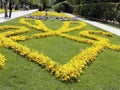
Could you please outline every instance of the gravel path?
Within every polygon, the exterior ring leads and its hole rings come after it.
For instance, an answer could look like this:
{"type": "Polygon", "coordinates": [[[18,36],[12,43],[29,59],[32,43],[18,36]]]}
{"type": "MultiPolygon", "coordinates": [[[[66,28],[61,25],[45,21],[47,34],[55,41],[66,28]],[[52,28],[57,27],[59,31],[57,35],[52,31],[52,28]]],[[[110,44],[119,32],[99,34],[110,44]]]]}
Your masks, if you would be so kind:
{"type": "Polygon", "coordinates": [[[38,10],[36,9],[33,10],[23,11],[12,12],[12,16],[9,20],[8,17],[6,20],[4,17],[4,13],[0,14],[0,23],[2,23],[16,18],[29,14],[34,12],[38,10]]]}
{"type": "MultiPolygon", "coordinates": [[[[88,20],[84,18],[78,18],[78,19],[88,23],[92,25],[97,27],[106,31],[108,31],[118,36],[120,36],[120,29],[118,28],[117,28],[103,24],[100,23],[95,21],[88,20]]],[[[72,17],[77,17],[71,14],[66,13],[66,14],[71,16],[72,17]]]]}

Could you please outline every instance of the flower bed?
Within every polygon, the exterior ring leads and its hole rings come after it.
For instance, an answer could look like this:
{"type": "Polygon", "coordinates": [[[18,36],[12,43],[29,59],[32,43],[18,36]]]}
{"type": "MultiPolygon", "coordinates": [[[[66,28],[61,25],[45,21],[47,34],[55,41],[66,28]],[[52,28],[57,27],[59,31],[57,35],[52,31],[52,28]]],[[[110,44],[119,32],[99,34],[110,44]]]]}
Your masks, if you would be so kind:
{"type": "MultiPolygon", "coordinates": [[[[39,64],[43,67],[53,75],[55,75],[55,77],[62,81],[69,81],[73,82],[74,81],[78,81],[79,76],[83,73],[86,67],[88,66],[89,62],[95,61],[99,53],[105,50],[105,48],[108,48],[114,50],[120,51],[120,46],[111,44],[109,39],[104,38],[97,35],[95,34],[101,34],[112,37],[112,34],[108,32],[100,31],[88,30],[82,31],[78,34],[86,38],[77,37],[79,36],[74,36],[67,34],[69,32],[82,29],[82,28],[86,27],[87,24],[85,22],[75,21],[74,22],[68,21],[64,21],[62,26],[58,29],[54,31],[55,30],[50,29],[41,21],[32,19],[35,22],[35,26],[30,23],[29,22],[30,19],[22,18],[20,21],[20,22],[28,27],[34,28],[34,29],[43,31],[43,33],[34,34],[31,36],[15,36],[13,35],[18,35],[21,33],[25,33],[30,31],[29,29],[25,27],[13,26],[2,26],[0,27],[0,31],[3,30],[11,29],[15,29],[15,31],[3,32],[5,33],[0,34],[0,45],[3,47],[14,50],[16,52],[20,55],[22,56],[26,56],[30,61],[33,61],[39,64]],[[69,62],[63,65],[61,65],[53,60],[49,57],[43,54],[40,54],[41,52],[31,50],[30,48],[21,44],[15,41],[31,39],[44,38],[51,36],[56,36],[69,39],[70,40],[72,40],[76,42],[83,43],[91,44],[92,46],[86,49],[79,53],[71,59],[70,60],[69,62]],[[78,26],[70,28],[69,26],[71,23],[75,23],[79,24],[78,26]]],[[[0,53],[0,67],[3,67],[6,59],[0,53]]]]}
{"type": "MultiPolygon", "coordinates": [[[[47,12],[47,16],[52,16],[63,17],[63,16],[68,18],[72,18],[71,17],[63,13],[51,12],[47,12]]],[[[30,15],[33,16],[46,16],[46,12],[45,11],[41,12],[38,11],[30,15]]]]}
{"type": "Polygon", "coordinates": [[[4,9],[0,9],[0,13],[3,13],[4,11],[4,9]]]}
{"type": "MultiPolygon", "coordinates": [[[[0,9],[0,13],[4,13],[6,11],[4,9],[0,9]]],[[[14,12],[18,10],[12,10],[14,12]]],[[[9,11],[9,10],[8,9],[8,11],[9,11]]]]}
{"type": "Polygon", "coordinates": [[[6,60],[5,56],[3,56],[0,52],[0,68],[4,67],[5,66],[5,62],[6,60]]]}

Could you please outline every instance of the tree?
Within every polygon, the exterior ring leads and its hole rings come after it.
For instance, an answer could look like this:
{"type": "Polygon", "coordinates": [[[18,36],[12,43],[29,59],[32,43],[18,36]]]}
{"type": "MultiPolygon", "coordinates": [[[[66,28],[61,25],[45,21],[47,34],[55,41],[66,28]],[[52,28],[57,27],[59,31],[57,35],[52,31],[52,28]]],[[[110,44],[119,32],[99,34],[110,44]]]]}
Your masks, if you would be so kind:
{"type": "Polygon", "coordinates": [[[66,1],[64,0],[56,0],[55,3],[55,4],[66,1]]]}
{"type": "Polygon", "coordinates": [[[72,13],[74,8],[73,9],[73,5],[70,3],[66,1],[62,2],[61,2],[53,6],[53,9],[58,12],[64,11],[62,12],[72,13]]]}
{"type": "Polygon", "coordinates": [[[51,6],[51,0],[41,0],[40,3],[42,6],[43,10],[44,10],[51,6]]]}
{"type": "Polygon", "coordinates": [[[3,8],[2,0],[0,0],[0,8],[3,8]]]}
{"type": "Polygon", "coordinates": [[[75,4],[78,5],[83,1],[81,0],[75,0],[75,4]]]}
{"type": "Polygon", "coordinates": [[[66,0],[69,2],[73,5],[76,4],[75,0],[66,0]]]}
{"type": "Polygon", "coordinates": [[[116,21],[118,21],[120,26],[120,12],[119,10],[116,15],[116,21]]]}
{"type": "Polygon", "coordinates": [[[81,3],[92,3],[105,2],[120,2],[120,0],[75,0],[77,6],[78,5],[81,3]]]}

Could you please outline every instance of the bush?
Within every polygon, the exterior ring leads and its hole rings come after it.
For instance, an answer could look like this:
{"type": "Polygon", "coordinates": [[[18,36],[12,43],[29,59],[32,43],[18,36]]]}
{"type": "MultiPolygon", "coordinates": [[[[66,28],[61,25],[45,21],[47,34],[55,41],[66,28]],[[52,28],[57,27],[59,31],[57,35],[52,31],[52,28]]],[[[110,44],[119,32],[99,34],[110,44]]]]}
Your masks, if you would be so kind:
{"type": "Polygon", "coordinates": [[[103,9],[104,11],[103,12],[103,16],[102,17],[108,20],[115,20],[116,12],[117,14],[116,9],[116,5],[112,3],[107,4],[109,3],[107,3],[103,9]]]}
{"type": "Polygon", "coordinates": [[[113,20],[117,20],[119,23],[120,17],[119,19],[120,15],[120,3],[107,3],[103,2],[101,3],[95,3],[85,4],[81,4],[79,10],[79,14],[86,17],[89,17],[101,19],[113,20]]]}
{"type": "Polygon", "coordinates": [[[118,11],[116,15],[116,21],[118,21],[120,25],[120,11],[118,11]]]}
{"type": "Polygon", "coordinates": [[[62,12],[72,13],[73,11],[73,7],[69,2],[65,1],[60,3],[59,3],[53,6],[53,9],[58,12],[64,11],[62,12]]]}
{"type": "Polygon", "coordinates": [[[117,14],[116,15],[116,21],[118,21],[120,25],[120,3],[118,3],[116,7],[117,14]]]}
{"type": "Polygon", "coordinates": [[[61,10],[60,4],[62,3],[59,3],[57,4],[52,7],[55,11],[60,12],[61,10]]]}
{"type": "Polygon", "coordinates": [[[43,9],[42,5],[39,5],[39,11],[42,11],[43,9]]]}
{"type": "Polygon", "coordinates": [[[85,4],[86,5],[81,4],[78,9],[79,9],[78,12],[80,15],[87,17],[88,15],[88,13],[86,12],[90,11],[89,5],[85,4]]]}

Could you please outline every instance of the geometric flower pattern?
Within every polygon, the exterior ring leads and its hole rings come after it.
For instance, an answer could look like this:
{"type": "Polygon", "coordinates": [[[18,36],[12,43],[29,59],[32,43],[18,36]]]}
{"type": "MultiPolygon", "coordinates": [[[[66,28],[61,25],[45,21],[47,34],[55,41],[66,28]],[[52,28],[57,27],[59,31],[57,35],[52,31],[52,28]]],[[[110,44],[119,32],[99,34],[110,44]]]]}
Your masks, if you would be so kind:
{"type": "MultiPolygon", "coordinates": [[[[0,46],[10,49],[14,50],[16,52],[20,55],[22,56],[26,56],[30,61],[33,61],[39,64],[43,67],[53,75],[57,78],[62,81],[72,81],[70,82],[78,81],[79,76],[84,72],[84,68],[87,67],[88,63],[93,61],[96,60],[97,57],[99,53],[105,50],[105,48],[108,48],[114,50],[120,51],[120,46],[118,45],[114,45],[110,43],[110,40],[99,36],[96,34],[102,34],[108,36],[112,36],[112,34],[108,32],[101,31],[89,30],[82,31],[78,34],[86,38],[82,38],[75,36],[74,36],[67,34],[67,32],[71,32],[77,30],[79,30],[85,27],[86,27],[87,24],[85,22],[75,21],[63,21],[63,25],[58,29],[57,30],[53,30],[47,27],[46,26],[41,20],[28,19],[22,18],[20,21],[20,23],[25,25],[26,27],[21,26],[22,27],[16,26],[5,25],[0,27],[0,31],[10,29],[15,29],[15,31],[8,31],[1,34],[0,35],[0,46]],[[42,54],[38,53],[38,51],[33,51],[28,47],[18,43],[17,41],[27,40],[32,38],[33,39],[49,37],[50,36],[58,36],[64,38],[68,38],[66,39],[72,40],[76,42],[83,43],[91,44],[91,47],[87,48],[81,52],[80,52],[75,56],[67,63],[63,65],[61,65],[53,60],[49,57],[42,54]],[[33,28],[37,30],[43,31],[43,33],[41,33],[35,34],[30,37],[31,36],[19,36],[19,34],[24,33],[30,32],[30,31],[27,27],[29,27],[33,28]],[[76,23],[79,25],[71,28],[68,26],[72,23],[76,23]],[[28,22],[32,20],[36,23],[33,25],[30,23],[28,22]],[[18,35],[16,36],[13,35],[18,35]]],[[[6,59],[5,59],[4,55],[0,54],[0,68],[4,67],[6,59]]]]}

